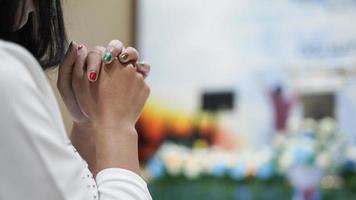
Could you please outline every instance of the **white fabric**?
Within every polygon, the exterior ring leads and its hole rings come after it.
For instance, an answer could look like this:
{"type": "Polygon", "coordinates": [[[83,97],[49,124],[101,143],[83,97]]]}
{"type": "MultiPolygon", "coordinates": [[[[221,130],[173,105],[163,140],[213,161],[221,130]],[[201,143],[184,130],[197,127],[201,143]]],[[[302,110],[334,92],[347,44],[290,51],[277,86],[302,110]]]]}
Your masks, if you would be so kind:
{"type": "Polygon", "coordinates": [[[144,200],[151,199],[146,183],[137,175],[127,170],[121,169],[105,169],[98,173],[95,181],[87,166],[86,162],[82,159],[71,144],[66,134],[58,105],[52,90],[44,73],[34,58],[24,49],[14,44],[0,41],[0,160],[0,199],[9,200],[88,200],[92,199],[109,200],[144,200]]]}

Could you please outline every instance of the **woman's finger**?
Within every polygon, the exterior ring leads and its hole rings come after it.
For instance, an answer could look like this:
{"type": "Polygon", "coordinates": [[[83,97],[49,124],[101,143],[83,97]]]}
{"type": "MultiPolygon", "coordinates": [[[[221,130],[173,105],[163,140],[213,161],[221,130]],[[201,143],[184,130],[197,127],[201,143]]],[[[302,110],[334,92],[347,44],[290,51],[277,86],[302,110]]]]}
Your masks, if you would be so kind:
{"type": "Polygon", "coordinates": [[[75,61],[72,77],[72,86],[74,87],[79,85],[83,79],[85,71],[86,61],[87,56],[88,52],[87,47],[84,45],[79,45],[78,50],[78,54],[76,62],[75,61]]]}
{"type": "Polygon", "coordinates": [[[72,86],[72,76],[74,65],[76,61],[78,54],[78,44],[72,41],[65,56],[62,62],[59,67],[57,85],[57,87],[63,99],[65,104],[76,122],[84,121],[84,117],[77,103],[76,104],[76,100],[72,86]]]}
{"type": "Polygon", "coordinates": [[[88,52],[87,61],[86,59],[87,69],[87,76],[90,82],[95,82],[99,76],[101,66],[102,62],[102,58],[105,52],[105,47],[99,46],[98,46],[93,50],[88,52]]]}
{"type": "MultiPolygon", "coordinates": [[[[83,88],[83,78],[87,77],[86,76],[85,69],[86,65],[86,60],[88,52],[87,47],[84,45],[79,45],[78,48],[78,54],[76,62],[75,62],[73,71],[72,76],[72,86],[76,100],[78,101],[80,94],[78,94],[78,91],[81,91],[83,88]]],[[[79,108],[82,112],[84,117],[87,119],[89,119],[88,115],[84,112],[83,113],[84,109],[80,106],[82,105],[78,104],[79,108]]]]}
{"type": "Polygon", "coordinates": [[[72,41],[65,56],[62,62],[59,67],[58,74],[58,78],[57,85],[58,89],[67,89],[71,87],[71,80],[73,68],[77,58],[78,50],[78,44],[72,41]]]}
{"type": "Polygon", "coordinates": [[[138,52],[135,48],[131,47],[129,47],[124,49],[123,49],[120,55],[119,54],[119,59],[122,64],[126,64],[130,63],[134,64],[138,61],[139,57],[139,53],[138,52]]]}
{"type": "Polygon", "coordinates": [[[151,69],[151,67],[148,63],[144,62],[140,61],[142,62],[137,62],[136,64],[137,72],[142,74],[145,79],[149,74],[151,69]]]}
{"type": "Polygon", "coordinates": [[[112,40],[108,45],[103,57],[103,60],[105,64],[110,64],[113,60],[116,56],[117,58],[121,52],[123,48],[123,44],[118,40],[112,40]]]}

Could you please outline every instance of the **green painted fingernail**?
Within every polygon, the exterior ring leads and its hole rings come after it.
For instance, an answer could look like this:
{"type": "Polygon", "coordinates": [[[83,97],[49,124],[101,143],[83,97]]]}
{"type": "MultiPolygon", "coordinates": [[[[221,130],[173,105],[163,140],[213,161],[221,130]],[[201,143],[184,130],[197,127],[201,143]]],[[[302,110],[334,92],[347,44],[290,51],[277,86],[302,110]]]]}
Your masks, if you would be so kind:
{"type": "Polygon", "coordinates": [[[124,53],[126,54],[122,54],[120,57],[120,61],[125,63],[126,62],[127,62],[129,57],[128,54],[124,53]]]}
{"type": "Polygon", "coordinates": [[[104,61],[109,62],[112,60],[112,56],[110,52],[107,52],[104,56],[104,58],[103,56],[104,61]]]}
{"type": "Polygon", "coordinates": [[[144,61],[140,61],[136,63],[142,67],[143,67],[145,66],[145,62],[144,61]]]}

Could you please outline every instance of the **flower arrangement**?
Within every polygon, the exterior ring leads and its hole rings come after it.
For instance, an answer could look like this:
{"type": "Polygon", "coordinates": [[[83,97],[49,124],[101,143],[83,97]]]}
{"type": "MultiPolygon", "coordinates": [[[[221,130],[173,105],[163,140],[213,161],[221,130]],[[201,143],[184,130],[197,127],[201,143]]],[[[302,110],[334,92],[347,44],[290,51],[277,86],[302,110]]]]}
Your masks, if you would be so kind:
{"type": "Polygon", "coordinates": [[[317,167],[328,173],[335,173],[338,169],[342,162],[341,156],[347,140],[343,136],[342,134],[338,133],[335,120],[326,117],[318,122],[312,119],[306,119],[303,123],[298,126],[293,125],[294,128],[291,128],[287,135],[282,138],[276,146],[278,153],[278,160],[279,172],[283,174],[290,168],[297,165],[302,166],[317,167]]]}
{"type": "Polygon", "coordinates": [[[158,180],[167,176],[174,177],[184,177],[189,180],[193,180],[208,176],[214,178],[228,178],[237,181],[242,181],[247,179],[268,180],[283,177],[287,177],[289,170],[296,166],[301,166],[309,168],[317,168],[322,172],[323,176],[322,184],[329,188],[340,187],[340,182],[338,176],[342,170],[348,174],[354,173],[356,178],[356,147],[348,144],[347,139],[337,131],[336,121],[330,118],[326,118],[319,121],[308,119],[304,120],[302,123],[289,125],[289,131],[283,136],[276,137],[271,145],[258,149],[246,149],[233,151],[213,146],[210,147],[206,146],[193,148],[182,145],[169,142],[164,143],[147,164],[145,168],[146,173],[150,179],[158,180]]]}
{"type": "Polygon", "coordinates": [[[151,160],[147,163],[146,170],[152,179],[160,179],[166,175],[173,176],[183,176],[189,179],[196,179],[203,176],[209,176],[217,178],[228,177],[235,180],[241,180],[250,177],[254,177],[262,179],[268,179],[275,175],[273,164],[274,160],[274,151],[271,149],[265,149],[258,151],[246,151],[242,152],[228,151],[217,147],[207,148],[190,148],[180,145],[172,143],[165,143],[151,160]]]}

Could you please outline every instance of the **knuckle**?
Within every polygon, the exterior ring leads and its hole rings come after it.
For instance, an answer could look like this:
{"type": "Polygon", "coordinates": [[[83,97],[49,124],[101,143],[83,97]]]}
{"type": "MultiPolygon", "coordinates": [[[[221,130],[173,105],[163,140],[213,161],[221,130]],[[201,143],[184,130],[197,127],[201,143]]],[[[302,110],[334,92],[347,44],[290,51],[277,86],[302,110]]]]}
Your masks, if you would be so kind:
{"type": "Polygon", "coordinates": [[[144,68],[141,68],[143,72],[147,75],[149,74],[151,70],[149,66],[145,66],[144,68]]]}
{"type": "Polygon", "coordinates": [[[112,40],[109,44],[113,46],[121,48],[123,45],[123,44],[120,40],[114,39],[116,40],[112,40]]]}
{"type": "Polygon", "coordinates": [[[148,72],[152,71],[151,70],[151,65],[147,63],[145,64],[147,65],[145,65],[148,72]]]}
{"type": "Polygon", "coordinates": [[[120,46],[114,46],[113,49],[115,51],[121,51],[122,49],[122,47],[120,46]]]}
{"type": "Polygon", "coordinates": [[[127,49],[126,47],[126,51],[131,54],[135,57],[139,57],[139,52],[137,51],[138,50],[132,47],[128,47],[127,49]]]}
{"type": "Polygon", "coordinates": [[[112,40],[113,44],[114,43],[120,44],[118,43],[122,44],[123,43],[119,40],[117,39],[112,40]]]}
{"type": "Polygon", "coordinates": [[[149,72],[151,69],[150,63],[149,65],[147,62],[145,62],[141,61],[143,62],[138,62],[137,67],[138,65],[139,69],[144,70],[142,71],[149,72]]]}

